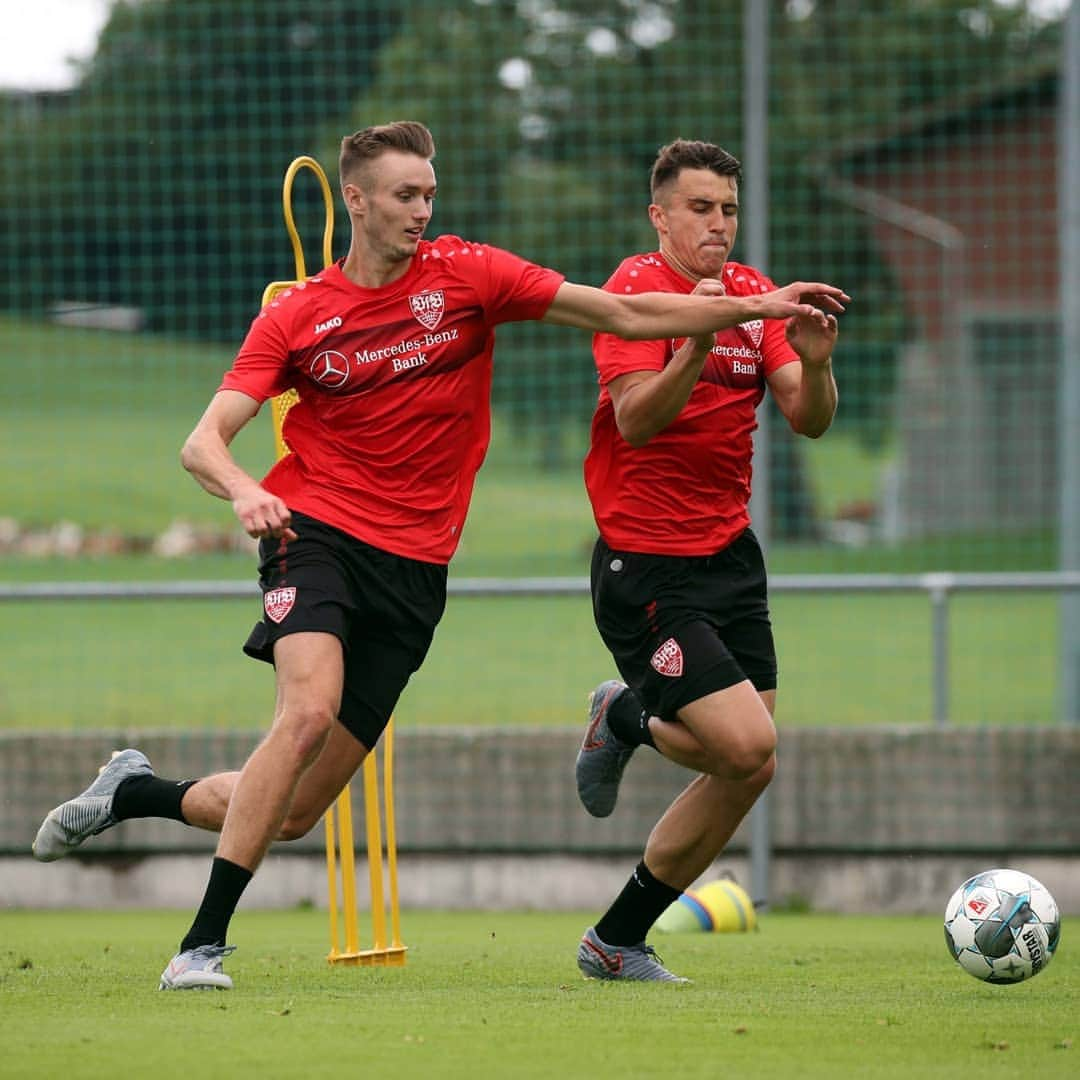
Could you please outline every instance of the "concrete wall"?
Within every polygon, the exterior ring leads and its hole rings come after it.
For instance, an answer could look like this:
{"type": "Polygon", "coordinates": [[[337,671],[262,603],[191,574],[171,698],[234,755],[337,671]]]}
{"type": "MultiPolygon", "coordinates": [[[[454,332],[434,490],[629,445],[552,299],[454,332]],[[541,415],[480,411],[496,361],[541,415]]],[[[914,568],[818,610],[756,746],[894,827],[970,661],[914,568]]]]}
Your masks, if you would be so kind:
{"type": "MultiPolygon", "coordinates": [[[[774,850],[772,898],[831,910],[936,911],[961,879],[993,865],[1015,865],[1042,879],[1065,910],[1080,912],[1080,730],[1063,728],[880,729],[792,731],[782,737],[780,770],[770,792],[770,819],[774,850]]],[[[611,818],[599,822],[582,811],[574,792],[573,763],[580,734],[577,730],[511,731],[401,731],[396,740],[394,778],[402,902],[405,906],[591,908],[607,901],[632,869],[653,823],[690,776],[647,749],[639,752],[628,768],[619,805],[611,818]]],[[[27,851],[41,819],[51,806],[84,788],[111,748],[136,741],[120,733],[71,736],[0,735],[0,905],[46,907],[131,905],[191,907],[200,898],[215,837],[168,821],[128,821],[89,841],[78,854],[54,865],[36,864],[27,851]]],[[[244,901],[255,906],[326,903],[322,829],[274,850],[244,901]]],[[[138,741],[163,777],[190,777],[240,764],[256,739],[250,733],[192,734],[144,734],[138,741]]],[[[748,885],[746,825],[717,865],[748,885]]],[[[358,836],[362,834],[361,784],[353,784],[358,836]]]]}

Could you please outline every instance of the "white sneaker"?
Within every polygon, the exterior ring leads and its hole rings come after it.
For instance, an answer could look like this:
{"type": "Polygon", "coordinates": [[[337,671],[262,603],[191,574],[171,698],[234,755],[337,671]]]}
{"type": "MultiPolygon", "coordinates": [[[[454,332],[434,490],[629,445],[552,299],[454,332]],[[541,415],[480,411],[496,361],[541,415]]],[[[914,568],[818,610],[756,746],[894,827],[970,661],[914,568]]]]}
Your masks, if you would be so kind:
{"type": "Polygon", "coordinates": [[[665,968],[654,949],[643,942],[632,946],[609,946],[600,939],[591,926],[580,941],[577,958],[578,967],[587,979],[639,981],[657,981],[686,984],[691,980],[676,975],[665,968]]]}
{"type": "Polygon", "coordinates": [[[58,860],[82,844],[86,839],[118,823],[112,812],[116,790],[123,780],[135,775],[153,775],[151,764],[144,754],[134,749],[113,752],[110,760],[99,771],[99,775],[85,791],[51,810],[41,825],[32,846],[34,858],[45,862],[58,860]]]}
{"type": "Polygon", "coordinates": [[[233,989],[232,979],[222,971],[222,959],[236,950],[234,946],[203,945],[176,954],[161,975],[159,990],[180,990],[233,989]]]}

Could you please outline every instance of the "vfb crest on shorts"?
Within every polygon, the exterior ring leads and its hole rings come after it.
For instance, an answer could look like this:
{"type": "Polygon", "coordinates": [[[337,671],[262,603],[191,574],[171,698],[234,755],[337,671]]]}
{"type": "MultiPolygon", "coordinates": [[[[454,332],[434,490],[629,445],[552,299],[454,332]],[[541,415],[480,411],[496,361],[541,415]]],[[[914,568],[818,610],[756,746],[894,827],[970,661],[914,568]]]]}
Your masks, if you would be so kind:
{"type": "Polygon", "coordinates": [[[683,672],[683,653],[677,641],[673,638],[669,638],[659,647],[650,659],[651,666],[662,675],[674,678],[681,676],[683,672]]]}
{"type": "Polygon", "coordinates": [[[445,304],[444,291],[440,289],[409,296],[409,304],[413,315],[426,329],[431,330],[435,329],[442,319],[445,312],[445,304]]]}
{"type": "Polygon", "coordinates": [[[264,594],[264,609],[267,617],[277,624],[281,623],[294,606],[297,591],[295,587],[284,587],[270,590],[264,594]]]}

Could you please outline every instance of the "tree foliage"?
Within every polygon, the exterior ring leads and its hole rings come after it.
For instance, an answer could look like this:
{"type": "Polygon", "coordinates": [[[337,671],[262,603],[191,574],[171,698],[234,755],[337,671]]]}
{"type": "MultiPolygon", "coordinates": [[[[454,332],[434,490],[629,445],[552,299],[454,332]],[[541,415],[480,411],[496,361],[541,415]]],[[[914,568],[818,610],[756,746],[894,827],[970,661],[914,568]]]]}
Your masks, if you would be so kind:
{"type": "Polygon", "coordinates": [[[398,10],[391,5],[340,0],[254,4],[247,0],[131,0],[115,4],[94,56],[67,108],[3,133],[0,183],[0,243],[16,284],[8,298],[13,306],[39,309],[62,298],[128,304],[144,309],[153,327],[175,333],[228,339],[243,331],[267,279],[293,276],[281,227],[281,176],[290,159],[310,148],[313,132],[327,115],[339,114],[369,77],[375,55],[399,24],[398,10]]]}

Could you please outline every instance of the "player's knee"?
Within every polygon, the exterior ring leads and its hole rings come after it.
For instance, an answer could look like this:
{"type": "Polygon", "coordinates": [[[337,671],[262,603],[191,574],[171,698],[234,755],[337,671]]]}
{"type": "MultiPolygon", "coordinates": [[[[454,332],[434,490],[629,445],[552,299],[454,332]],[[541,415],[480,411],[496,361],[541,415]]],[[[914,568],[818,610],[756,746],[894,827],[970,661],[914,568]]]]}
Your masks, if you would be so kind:
{"type": "Polygon", "coordinates": [[[762,745],[737,748],[729,759],[729,772],[736,780],[750,780],[766,767],[772,756],[774,748],[762,745]]]}
{"type": "Polygon", "coordinates": [[[303,706],[289,710],[279,718],[279,729],[283,737],[283,743],[299,764],[305,766],[313,762],[323,748],[336,722],[335,710],[317,703],[308,703],[303,706]]]}
{"type": "Polygon", "coordinates": [[[754,785],[755,790],[755,794],[760,794],[771,782],[775,774],[777,766],[777,758],[775,752],[773,752],[759,770],[750,778],[750,782],[754,785]]]}
{"type": "Polygon", "coordinates": [[[759,737],[729,742],[714,749],[711,756],[713,766],[709,771],[737,781],[747,781],[764,772],[769,773],[764,782],[767,784],[775,768],[775,757],[776,741],[775,734],[770,731],[761,733],[759,737]]]}
{"type": "Polygon", "coordinates": [[[313,829],[320,819],[321,814],[306,814],[302,812],[295,814],[291,812],[283,822],[277,838],[282,841],[291,841],[301,839],[307,835],[313,829]]]}

